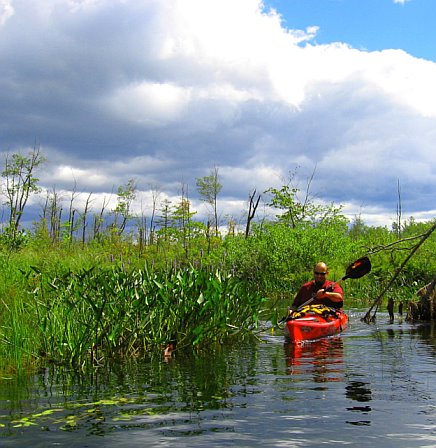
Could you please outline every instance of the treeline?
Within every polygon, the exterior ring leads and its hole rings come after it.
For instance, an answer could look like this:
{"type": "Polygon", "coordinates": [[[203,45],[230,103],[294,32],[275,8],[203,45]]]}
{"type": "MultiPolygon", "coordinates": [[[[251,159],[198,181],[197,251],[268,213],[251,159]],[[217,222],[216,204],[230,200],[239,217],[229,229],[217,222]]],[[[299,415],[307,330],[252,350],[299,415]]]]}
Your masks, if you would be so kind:
{"type": "MultiPolygon", "coordinates": [[[[208,238],[219,237],[219,224],[217,200],[222,187],[219,180],[218,168],[214,167],[208,175],[196,179],[197,190],[201,200],[209,204],[211,211],[210,218],[206,224],[193,219],[196,211],[191,210],[191,202],[187,195],[187,188],[183,184],[179,203],[174,204],[166,198],[159,201],[160,193],[157,187],[152,189],[152,196],[148,214],[133,212],[133,207],[137,194],[137,186],[134,179],[127,180],[126,184],[118,186],[110,195],[102,198],[96,211],[94,205],[96,198],[92,192],[88,193],[83,201],[83,194],[78,193],[76,182],[67,198],[53,187],[49,190],[40,188],[37,174],[47,160],[36,146],[27,156],[17,153],[6,155],[4,167],[1,173],[7,216],[3,216],[1,237],[3,244],[15,249],[23,245],[30,236],[50,239],[53,243],[68,242],[79,242],[83,245],[87,242],[120,239],[129,239],[137,243],[141,252],[146,245],[177,240],[183,242],[186,252],[190,240],[200,235],[208,238]],[[28,202],[32,196],[39,197],[42,201],[39,219],[34,220],[33,225],[22,226],[28,202]],[[80,207],[76,206],[80,198],[80,207]]],[[[235,224],[229,223],[230,228],[235,224]]]]}
{"type": "MultiPolygon", "coordinates": [[[[59,253],[66,253],[58,265],[76,264],[92,265],[98,254],[99,262],[127,261],[136,267],[146,263],[158,268],[181,267],[190,265],[233,273],[254,283],[258,290],[270,297],[293,293],[316,261],[324,260],[330,265],[331,275],[339,277],[347,264],[360,255],[370,255],[375,269],[369,279],[370,290],[364,295],[369,299],[376,294],[376,290],[386,282],[413,246],[415,238],[426,231],[432,223],[416,223],[413,218],[403,222],[401,215],[401,202],[397,207],[397,220],[392,223],[392,228],[368,226],[357,216],[352,223],[344,216],[340,204],[319,205],[310,195],[310,186],[314,172],[303,192],[294,185],[295,172],[291,174],[287,183],[279,188],[271,188],[263,194],[275,216],[271,219],[255,217],[261,196],[257,191],[250,192],[245,225],[240,230],[230,218],[225,234],[220,233],[218,199],[222,187],[218,168],[214,167],[209,174],[196,180],[199,196],[210,206],[211,214],[207,223],[195,220],[195,212],[186,193],[182,192],[179,203],[173,204],[167,200],[160,201],[157,189],[152,196],[151,213],[146,217],[132,213],[132,204],[136,197],[136,184],[132,179],[117,189],[115,206],[108,210],[108,201],[104,200],[99,211],[92,211],[93,193],[89,193],[80,210],[75,206],[78,194],[73,188],[67,206],[54,188],[45,194],[40,219],[34,222],[32,228],[22,228],[22,222],[29,199],[42,193],[37,174],[47,160],[36,146],[28,155],[17,154],[7,155],[2,173],[4,201],[8,213],[4,218],[0,241],[4,254],[25,259],[25,253],[37,253],[43,264],[59,253]]],[[[435,272],[432,254],[434,239],[433,235],[408,264],[397,281],[401,288],[412,289],[419,283],[431,280],[435,272]]],[[[354,281],[350,293],[354,295],[354,281]]]]}
{"type": "Polygon", "coordinates": [[[218,170],[214,168],[209,175],[196,180],[199,194],[211,207],[211,220],[205,224],[195,220],[189,199],[183,195],[179,204],[173,205],[165,201],[160,208],[155,197],[146,232],[144,219],[133,215],[131,207],[136,192],[133,180],[118,189],[116,207],[109,212],[111,220],[105,219],[105,204],[90,222],[91,196],[80,213],[74,206],[75,194],[72,193],[65,221],[59,200],[54,191],[47,197],[41,218],[31,229],[22,229],[21,222],[29,197],[39,192],[37,171],[45,161],[37,148],[27,156],[15,154],[8,157],[2,173],[8,216],[0,238],[0,302],[1,338],[0,357],[3,365],[15,366],[50,358],[58,362],[83,363],[88,358],[107,358],[110,354],[129,355],[160,347],[172,339],[183,341],[182,346],[200,348],[212,342],[222,342],[233,336],[240,337],[263,321],[275,322],[280,318],[301,284],[312,277],[312,266],[321,259],[329,265],[331,279],[339,279],[352,261],[367,254],[372,262],[372,271],[362,279],[343,282],[347,306],[367,307],[395,274],[395,280],[383,300],[391,299],[398,303],[413,299],[417,289],[433,279],[436,267],[433,256],[436,246],[434,234],[430,236],[401,271],[397,271],[420,239],[435,223],[397,220],[391,228],[367,226],[358,216],[351,222],[343,215],[341,206],[317,204],[308,193],[309,187],[303,193],[292,185],[292,176],[286,185],[268,190],[269,205],[275,212],[273,219],[255,219],[260,194],[251,192],[246,224],[242,230],[230,224],[224,236],[219,232],[217,200],[221,187],[218,170]],[[128,225],[136,220],[136,226],[128,225]]]}
{"type": "MultiPolygon", "coordinates": [[[[27,156],[17,153],[6,156],[2,173],[4,203],[6,210],[0,235],[0,244],[5,252],[43,244],[55,247],[80,246],[114,248],[113,257],[117,256],[117,248],[138,258],[158,265],[195,263],[212,264],[219,258],[221,264],[227,264],[232,257],[228,248],[256,245],[257,249],[251,249],[244,257],[256,272],[258,263],[253,258],[252,253],[258,253],[263,241],[279,233],[278,241],[269,247],[277,252],[290,235],[298,235],[288,249],[293,258],[301,263],[292,264],[289,268],[307,269],[314,260],[322,258],[342,265],[356,252],[368,254],[382,252],[390,255],[392,262],[412,244],[410,238],[419,236],[431,223],[416,223],[413,218],[402,221],[400,197],[397,206],[397,220],[392,223],[392,228],[368,226],[357,216],[352,223],[342,214],[342,205],[320,204],[309,194],[314,172],[303,191],[293,185],[296,172],[290,174],[287,183],[279,188],[272,188],[260,194],[255,191],[250,193],[245,222],[242,229],[229,217],[225,233],[220,232],[218,197],[222,188],[218,167],[211,169],[209,175],[196,179],[197,190],[201,199],[210,206],[211,213],[207,222],[198,221],[187,194],[182,187],[180,201],[175,204],[166,199],[159,201],[159,193],[157,189],[152,192],[151,206],[148,215],[133,213],[132,206],[137,194],[135,181],[131,179],[117,188],[115,205],[109,208],[109,199],[104,198],[98,210],[93,210],[93,193],[88,193],[80,208],[75,205],[79,195],[75,184],[66,203],[56,189],[41,191],[37,174],[47,160],[36,146],[27,156]],[[29,199],[37,195],[44,195],[39,218],[24,229],[22,223],[29,199]],[[266,199],[265,203],[275,216],[271,218],[255,216],[262,195],[266,199]],[[324,235],[311,246],[306,240],[314,240],[314,235],[324,235]],[[349,249],[345,250],[336,251],[338,247],[349,249]],[[401,245],[403,239],[410,239],[401,245]]],[[[273,266],[272,271],[277,272],[278,266],[273,266]]],[[[230,263],[242,262],[240,258],[230,263]]]]}

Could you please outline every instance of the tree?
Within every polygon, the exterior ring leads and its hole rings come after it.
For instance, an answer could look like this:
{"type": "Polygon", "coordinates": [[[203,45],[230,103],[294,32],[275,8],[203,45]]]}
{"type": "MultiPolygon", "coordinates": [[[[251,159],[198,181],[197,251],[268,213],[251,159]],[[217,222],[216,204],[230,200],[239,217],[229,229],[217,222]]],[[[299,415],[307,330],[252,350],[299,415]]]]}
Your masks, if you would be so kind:
{"type": "Polygon", "coordinates": [[[222,185],[219,181],[219,171],[216,166],[210,171],[210,175],[199,178],[196,179],[197,190],[199,193],[203,201],[211,205],[213,212],[213,216],[215,232],[215,236],[218,236],[218,228],[219,226],[217,208],[217,198],[222,188],[222,185]]]}
{"type": "Polygon", "coordinates": [[[134,179],[129,179],[125,186],[119,186],[117,194],[117,204],[113,212],[115,215],[115,227],[117,227],[117,219],[120,215],[121,219],[121,222],[118,226],[118,234],[121,235],[124,231],[128,220],[132,218],[131,211],[131,205],[133,201],[136,197],[136,185],[134,179]]]}
{"type": "Polygon", "coordinates": [[[152,186],[152,211],[150,221],[150,235],[149,233],[150,240],[150,244],[152,244],[154,239],[154,227],[155,223],[154,222],[157,204],[158,199],[160,195],[160,192],[157,186],[152,186]]]}
{"type": "Polygon", "coordinates": [[[161,214],[157,218],[157,223],[159,227],[158,235],[163,235],[163,239],[166,243],[169,239],[169,229],[172,224],[172,213],[173,207],[168,199],[164,199],[162,202],[162,206],[160,210],[161,214]]]}
{"type": "Polygon", "coordinates": [[[30,195],[39,191],[38,183],[39,179],[35,177],[35,172],[40,165],[46,161],[40,152],[39,146],[34,146],[33,150],[29,153],[27,157],[17,153],[6,156],[5,165],[2,175],[4,179],[4,184],[3,193],[6,197],[6,204],[9,210],[9,231],[13,242],[15,242],[22,217],[30,195]]]}
{"type": "Polygon", "coordinates": [[[85,244],[86,234],[87,221],[87,218],[91,200],[92,192],[90,192],[86,200],[84,210],[81,218],[82,222],[82,248],[85,244]]]}
{"type": "Polygon", "coordinates": [[[364,221],[360,214],[355,216],[352,223],[349,231],[349,235],[352,241],[357,241],[362,238],[366,231],[366,226],[364,221]]]}
{"type": "Polygon", "coordinates": [[[394,231],[396,232],[398,238],[401,238],[402,226],[402,211],[401,194],[400,181],[398,178],[397,185],[397,192],[398,198],[396,216],[397,217],[396,222],[394,222],[392,226],[394,231]]]}
{"type": "Polygon", "coordinates": [[[110,198],[108,199],[104,196],[103,200],[99,214],[94,214],[93,233],[93,238],[97,240],[101,238],[102,228],[104,221],[104,214],[107,206],[110,200],[110,198]]]}
{"type": "Polygon", "coordinates": [[[197,212],[190,212],[190,202],[188,198],[187,187],[183,182],[182,184],[181,199],[178,205],[175,206],[173,213],[172,219],[180,234],[186,258],[188,257],[189,253],[189,241],[191,237],[190,232],[191,217],[197,212]]]}
{"type": "Polygon", "coordinates": [[[75,220],[75,216],[77,211],[74,207],[74,201],[78,193],[76,192],[77,184],[76,180],[74,178],[74,185],[72,190],[70,199],[69,203],[68,218],[68,222],[63,224],[64,230],[63,239],[72,242],[73,240],[73,234],[77,226],[75,220]]]}
{"type": "Polygon", "coordinates": [[[246,227],[245,234],[245,238],[248,238],[250,230],[250,226],[251,222],[254,218],[257,209],[261,196],[262,195],[258,195],[257,200],[254,199],[256,194],[256,190],[254,190],[252,194],[249,194],[249,211],[248,211],[246,227]]]}
{"type": "MultiPolygon", "coordinates": [[[[389,289],[393,284],[408,262],[413,257],[415,253],[422,245],[432,234],[436,229],[436,222],[434,222],[432,226],[423,234],[412,238],[415,239],[419,238],[419,240],[412,248],[409,252],[407,256],[399,266],[390,280],[377,297],[365,315],[361,320],[367,323],[375,321],[375,316],[378,307],[381,302],[383,297],[389,289]],[[376,309],[371,317],[371,313],[374,308],[376,309]]],[[[393,244],[397,244],[402,241],[397,241],[393,244]]]]}
{"type": "Polygon", "coordinates": [[[273,188],[268,189],[265,193],[272,193],[271,203],[267,204],[283,211],[275,217],[281,222],[292,228],[295,228],[302,224],[318,225],[333,219],[339,218],[342,206],[335,206],[334,204],[324,205],[317,204],[310,192],[310,187],[314,177],[315,169],[307,182],[306,188],[302,195],[302,191],[293,185],[293,180],[295,176],[295,172],[291,173],[288,183],[284,185],[279,189],[273,188]]]}
{"type": "Polygon", "coordinates": [[[48,199],[48,206],[50,226],[49,234],[50,234],[53,242],[59,241],[60,237],[61,221],[63,209],[62,206],[62,198],[56,190],[55,186],[53,186],[52,193],[49,194],[48,199]]]}
{"type": "Polygon", "coordinates": [[[269,205],[284,211],[276,216],[279,221],[287,224],[292,228],[296,228],[298,224],[303,222],[311,215],[315,212],[315,207],[309,195],[311,179],[312,181],[314,174],[313,173],[306,189],[306,193],[304,199],[300,201],[299,196],[301,192],[299,188],[295,187],[293,183],[296,174],[295,170],[290,176],[288,182],[279,189],[273,188],[268,189],[265,193],[272,193],[272,198],[269,205]]]}

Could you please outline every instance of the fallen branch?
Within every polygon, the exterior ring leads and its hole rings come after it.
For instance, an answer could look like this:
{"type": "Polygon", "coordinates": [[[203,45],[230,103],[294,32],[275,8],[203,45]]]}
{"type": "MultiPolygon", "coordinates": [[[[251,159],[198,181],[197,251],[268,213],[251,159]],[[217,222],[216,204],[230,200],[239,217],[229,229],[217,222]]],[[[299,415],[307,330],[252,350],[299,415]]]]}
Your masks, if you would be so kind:
{"type": "MultiPolygon", "coordinates": [[[[377,246],[368,251],[369,254],[374,254],[378,252],[384,251],[405,242],[413,241],[421,238],[426,235],[427,232],[422,234],[411,237],[401,239],[388,244],[384,245],[377,246]]],[[[407,248],[397,248],[397,250],[411,250],[413,249],[407,248]]]]}
{"type": "Polygon", "coordinates": [[[407,263],[418,249],[424,242],[433,232],[436,228],[436,221],[431,228],[427,232],[422,235],[420,240],[413,248],[401,265],[396,271],[392,278],[383,290],[379,295],[374,301],[372,305],[368,311],[362,319],[363,322],[369,323],[375,321],[375,317],[378,306],[380,304],[383,297],[388,290],[395,281],[404,268],[407,263]],[[375,306],[376,308],[374,313],[371,317],[371,313],[375,306]]]}

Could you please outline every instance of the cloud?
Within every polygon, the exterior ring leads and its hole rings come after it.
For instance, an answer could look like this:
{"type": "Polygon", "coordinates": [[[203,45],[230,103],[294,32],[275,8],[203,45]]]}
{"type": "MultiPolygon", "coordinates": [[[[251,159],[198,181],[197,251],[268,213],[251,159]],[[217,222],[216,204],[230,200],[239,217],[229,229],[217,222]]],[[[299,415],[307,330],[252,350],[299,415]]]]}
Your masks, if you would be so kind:
{"type": "Polygon", "coordinates": [[[314,43],[318,29],[312,26],[304,30],[285,29],[279,14],[256,0],[111,0],[37,0],[30,2],[19,0],[4,3],[0,34],[0,54],[3,68],[0,81],[2,147],[14,152],[39,142],[49,162],[40,180],[48,188],[71,189],[76,181],[79,190],[103,195],[134,177],[144,199],[150,196],[150,185],[158,185],[165,196],[178,200],[181,183],[189,185],[189,197],[200,207],[195,190],[195,179],[207,174],[212,166],[218,166],[223,182],[221,205],[223,214],[235,214],[235,204],[244,204],[250,192],[280,185],[295,168],[301,187],[316,167],[312,193],[322,199],[347,204],[347,210],[368,210],[368,221],[375,222],[395,211],[397,180],[402,182],[405,213],[427,216],[436,183],[434,152],[436,109],[436,63],[410,56],[402,50],[360,51],[344,43],[321,45],[314,43]]]}
{"type": "Polygon", "coordinates": [[[11,0],[0,0],[0,26],[4,25],[7,21],[14,13],[14,8],[13,8],[11,0]]]}
{"type": "Polygon", "coordinates": [[[119,115],[119,119],[146,125],[151,127],[158,126],[163,126],[178,119],[183,112],[184,107],[189,101],[189,89],[185,89],[166,83],[158,83],[142,82],[141,84],[135,85],[129,85],[118,90],[108,99],[107,105],[115,114],[119,115]]]}

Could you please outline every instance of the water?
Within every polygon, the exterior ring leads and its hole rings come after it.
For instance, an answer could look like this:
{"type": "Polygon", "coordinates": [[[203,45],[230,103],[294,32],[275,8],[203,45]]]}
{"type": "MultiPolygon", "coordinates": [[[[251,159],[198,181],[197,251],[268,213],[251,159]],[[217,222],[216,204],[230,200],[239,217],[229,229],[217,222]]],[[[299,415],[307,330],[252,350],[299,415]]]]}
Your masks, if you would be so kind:
{"type": "Polygon", "coordinates": [[[29,378],[3,377],[0,382],[0,447],[163,447],[167,446],[194,447],[200,446],[283,447],[355,446],[360,447],[436,447],[436,329],[431,325],[414,325],[404,322],[389,324],[387,315],[378,314],[376,325],[366,325],[359,320],[364,313],[350,312],[350,328],[340,336],[298,347],[284,346],[282,334],[264,333],[262,342],[224,347],[217,353],[193,356],[176,356],[168,362],[160,358],[136,360],[87,373],[67,371],[59,368],[48,368],[29,378]]]}

